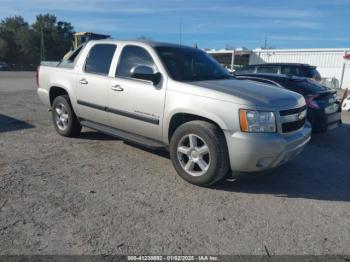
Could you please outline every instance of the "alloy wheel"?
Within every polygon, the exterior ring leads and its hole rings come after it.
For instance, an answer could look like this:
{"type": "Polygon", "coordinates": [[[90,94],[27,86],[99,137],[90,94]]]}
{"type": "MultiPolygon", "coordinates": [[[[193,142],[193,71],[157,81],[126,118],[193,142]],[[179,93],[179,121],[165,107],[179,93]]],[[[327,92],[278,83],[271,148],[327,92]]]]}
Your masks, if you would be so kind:
{"type": "Polygon", "coordinates": [[[59,129],[63,131],[67,129],[69,122],[69,115],[67,110],[64,104],[62,103],[60,103],[56,105],[55,110],[55,116],[56,124],[59,129]]]}
{"type": "Polygon", "coordinates": [[[209,147],[203,139],[197,135],[193,134],[187,134],[181,138],[178,144],[177,151],[177,157],[182,167],[185,172],[192,176],[199,176],[204,175],[210,166],[210,154],[209,147]]]}

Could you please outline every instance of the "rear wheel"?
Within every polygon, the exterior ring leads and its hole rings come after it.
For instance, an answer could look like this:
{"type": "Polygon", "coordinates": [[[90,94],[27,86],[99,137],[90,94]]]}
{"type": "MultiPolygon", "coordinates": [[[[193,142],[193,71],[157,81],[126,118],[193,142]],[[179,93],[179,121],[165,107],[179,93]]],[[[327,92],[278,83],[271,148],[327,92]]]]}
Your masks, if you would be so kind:
{"type": "Polygon", "coordinates": [[[62,136],[71,137],[79,135],[82,127],[81,126],[72,108],[68,95],[63,95],[55,98],[52,105],[52,116],[54,125],[57,132],[62,136]]]}
{"type": "Polygon", "coordinates": [[[197,120],[195,121],[187,122],[176,129],[171,139],[170,146],[170,156],[177,173],[185,180],[193,184],[203,186],[209,186],[217,182],[226,175],[229,169],[229,163],[227,145],[223,134],[219,127],[211,123],[197,120]]]}

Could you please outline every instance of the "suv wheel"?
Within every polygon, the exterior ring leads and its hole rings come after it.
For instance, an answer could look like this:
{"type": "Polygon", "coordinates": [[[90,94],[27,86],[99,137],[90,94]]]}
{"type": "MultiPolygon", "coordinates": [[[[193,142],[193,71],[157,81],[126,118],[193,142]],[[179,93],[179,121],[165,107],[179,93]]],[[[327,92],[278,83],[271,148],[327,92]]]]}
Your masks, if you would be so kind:
{"type": "Polygon", "coordinates": [[[57,132],[62,136],[71,137],[79,135],[82,127],[81,126],[73,110],[68,96],[64,94],[63,96],[59,96],[54,99],[52,107],[52,116],[54,125],[57,132]]]}
{"type": "Polygon", "coordinates": [[[229,169],[229,163],[227,145],[223,134],[219,127],[211,123],[196,120],[185,123],[176,129],[170,141],[170,156],[177,173],[185,180],[193,184],[203,186],[209,186],[217,182],[226,175],[229,169]]]}

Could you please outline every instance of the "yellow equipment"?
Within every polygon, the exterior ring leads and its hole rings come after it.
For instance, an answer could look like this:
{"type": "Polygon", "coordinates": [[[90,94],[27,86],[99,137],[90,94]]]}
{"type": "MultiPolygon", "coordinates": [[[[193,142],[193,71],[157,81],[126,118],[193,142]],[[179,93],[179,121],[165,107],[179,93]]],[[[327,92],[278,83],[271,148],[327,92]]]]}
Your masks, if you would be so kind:
{"type": "Polygon", "coordinates": [[[91,40],[97,40],[109,38],[111,37],[108,35],[99,34],[90,32],[77,32],[79,33],[74,33],[73,38],[73,49],[75,49],[80,45],[91,40]]]}
{"type": "Polygon", "coordinates": [[[73,36],[72,47],[70,51],[69,51],[64,55],[63,59],[67,59],[70,55],[76,48],[82,44],[91,40],[97,40],[109,38],[111,37],[108,35],[99,34],[90,32],[77,32],[79,33],[74,33],[73,36]]]}

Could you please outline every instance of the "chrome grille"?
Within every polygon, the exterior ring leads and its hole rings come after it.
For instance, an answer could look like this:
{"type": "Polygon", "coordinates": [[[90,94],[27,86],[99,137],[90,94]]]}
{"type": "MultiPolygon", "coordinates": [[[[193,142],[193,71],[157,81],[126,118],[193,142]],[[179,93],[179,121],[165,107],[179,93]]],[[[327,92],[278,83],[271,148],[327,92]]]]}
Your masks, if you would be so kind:
{"type": "Polygon", "coordinates": [[[307,108],[308,107],[304,106],[303,107],[292,109],[280,111],[280,119],[282,128],[282,132],[285,133],[292,132],[297,130],[304,126],[304,125],[306,121],[306,116],[307,108]]]}

